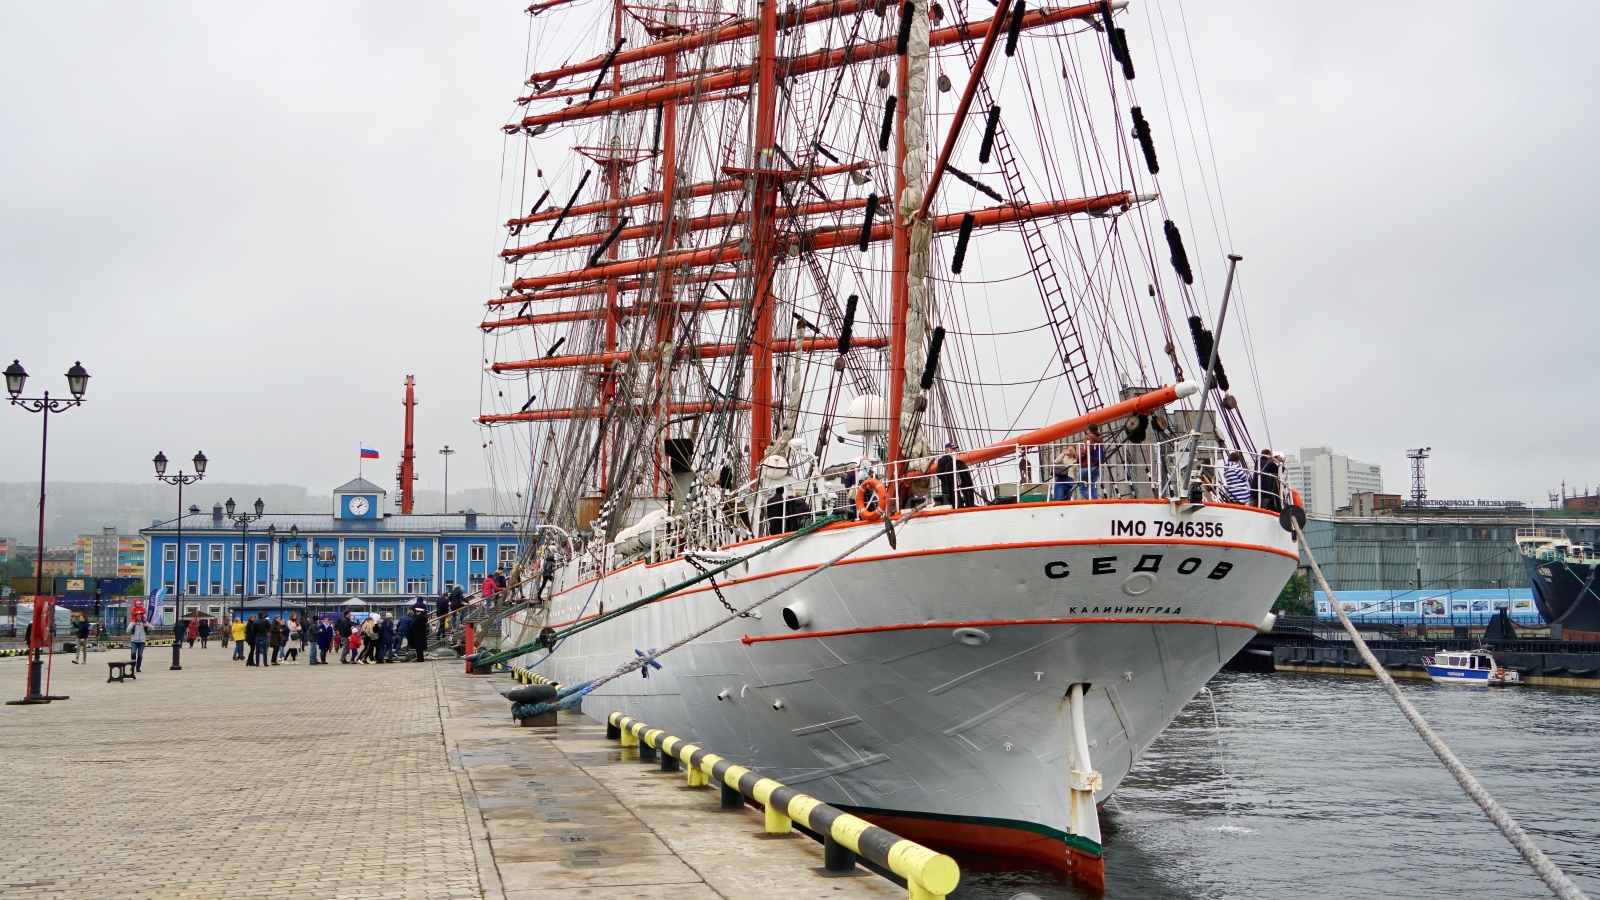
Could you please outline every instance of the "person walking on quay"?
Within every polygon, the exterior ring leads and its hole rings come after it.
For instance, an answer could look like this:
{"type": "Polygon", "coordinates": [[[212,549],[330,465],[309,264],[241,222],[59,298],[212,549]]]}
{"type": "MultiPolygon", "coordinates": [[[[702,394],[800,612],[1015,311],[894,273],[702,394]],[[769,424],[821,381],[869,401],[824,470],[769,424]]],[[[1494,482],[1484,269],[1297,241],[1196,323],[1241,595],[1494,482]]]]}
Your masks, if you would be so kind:
{"type": "Polygon", "coordinates": [[[279,658],[283,645],[283,624],[280,617],[274,616],[267,626],[268,665],[279,665],[279,658]]]}
{"type": "Polygon", "coordinates": [[[320,657],[314,664],[328,665],[328,655],[334,643],[335,631],[329,623],[319,617],[316,621],[316,645],[320,652],[320,657]]]}
{"type": "Polygon", "coordinates": [[[349,645],[350,640],[355,630],[353,622],[350,617],[350,613],[347,609],[335,622],[335,629],[337,636],[337,642],[341,650],[341,663],[353,662],[354,656],[349,645]]]}
{"type": "Polygon", "coordinates": [[[201,649],[206,649],[209,636],[211,632],[210,619],[202,619],[198,621],[198,636],[200,641],[201,649]]]}
{"type": "Polygon", "coordinates": [[[74,624],[74,633],[77,639],[77,646],[73,664],[87,663],[87,656],[88,639],[90,632],[90,624],[86,615],[78,615],[74,624]]]}
{"type": "Polygon", "coordinates": [[[285,625],[286,634],[285,649],[285,654],[289,664],[298,664],[297,655],[299,651],[302,636],[301,627],[294,613],[285,625]]]}
{"type": "Polygon", "coordinates": [[[380,614],[381,618],[378,628],[379,632],[379,648],[378,663],[390,663],[394,662],[396,635],[395,623],[389,614],[380,614]]]}
{"type": "Polygon", "coordinates": [[[378,629],[375,620],[375,614],[369,614],[362,624],[358,633],[360,637],[360,652],[356,660],[362,664],[370,664],[377,650],[378,629]]]}
{"type": "Polygon", "coordinates": [[[224,617],[217,631],[222,648],[225,650],[229,647],[233,617],[224,617]]]}
{"type": "Polygon", "coordinates": [[[188,649],[193,649],[195,640],[199,637],[198,623],[199,619],[190,619],[188,622],[185,635],[187,643],[188,649]]]}
{"type": "Polygon", "coordinates": [[[235,649],[233,658],[238,661],[244,658],[247,625],[243,620],[236,618],[231,621],[229,628],[235,649]]]}
{"type": "Polygon", "coordinates": [[[351,632],[346,643],[346,647],[341,656],[341,663],[357,664],[362,661],[358,658],[362,645],[362,633],[358,629],[351,632]]]}
{"type": "Polygon", "coordinates": [[[409,647],[416,652],[416,662],[424,662],[427,647],[428,629],[426,615],[426,605],[422,598],[418,597],[414,608],[408,636],[409,647]]]}
{"type": "Polygon", "coordinates": [[[145,624],[142,619],[135,619],[129,629],[130,637],[130,658],[133,663],[135,672],[142,671],[142,660],[148,636],[145,624]]]}

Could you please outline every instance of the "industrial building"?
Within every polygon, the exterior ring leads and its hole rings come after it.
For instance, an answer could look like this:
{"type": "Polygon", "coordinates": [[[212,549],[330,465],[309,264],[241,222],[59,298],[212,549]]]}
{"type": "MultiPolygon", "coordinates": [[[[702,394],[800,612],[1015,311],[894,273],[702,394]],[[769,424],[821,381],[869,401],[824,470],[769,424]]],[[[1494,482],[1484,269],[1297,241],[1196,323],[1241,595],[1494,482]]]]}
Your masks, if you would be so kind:
{"type": "Polygon", "coordinates": [[[1578,516],[1565,509],[1534,509],[1506,504],[1480,506],[1431,501],[1425,507],[1409,503],[1385,508],[1381,499],[1357,494],[1350,509],[1340,515],[1310,517],[1305,530],[1306,538],[1334,592],[1419,589],[1440,590],[1513,589],[1529,587],[1515,539],[1518,528],[1535,527],[1564,530],[1572,541],[1591,543],[1600,538],[1600,518],[1590,515],[1578,516]]]}

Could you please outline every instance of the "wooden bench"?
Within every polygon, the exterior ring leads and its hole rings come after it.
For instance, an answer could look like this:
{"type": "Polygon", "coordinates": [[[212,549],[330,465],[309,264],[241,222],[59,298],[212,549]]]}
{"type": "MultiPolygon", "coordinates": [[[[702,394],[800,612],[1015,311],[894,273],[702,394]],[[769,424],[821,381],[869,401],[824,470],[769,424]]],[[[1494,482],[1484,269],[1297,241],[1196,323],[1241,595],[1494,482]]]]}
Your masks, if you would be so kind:
{"type": "Polygon", "coordinates": [[[134,664],[130,659],[120,661],[108,661],[108,683],[115,682],[120,683],[127,679],[136,679],[136,674],[132,668],[134,664]]]}

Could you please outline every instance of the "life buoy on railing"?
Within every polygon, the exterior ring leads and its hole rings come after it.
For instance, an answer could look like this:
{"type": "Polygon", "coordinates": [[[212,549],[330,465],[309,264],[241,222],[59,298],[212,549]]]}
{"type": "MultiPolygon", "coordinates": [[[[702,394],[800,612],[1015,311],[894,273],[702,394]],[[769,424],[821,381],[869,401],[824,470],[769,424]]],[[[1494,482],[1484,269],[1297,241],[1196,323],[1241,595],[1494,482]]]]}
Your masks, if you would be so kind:
{"type": "Polygon", "coordinates": [[[869,478],[857,485],[856,498],[856,507],[859,518],[863,521],[876,521],[880,520],[887,505],[884,485],[877,479],[869,478]],[[875,508],[869,509],[867,498],[869,490],[876,498],[875,508]]]}

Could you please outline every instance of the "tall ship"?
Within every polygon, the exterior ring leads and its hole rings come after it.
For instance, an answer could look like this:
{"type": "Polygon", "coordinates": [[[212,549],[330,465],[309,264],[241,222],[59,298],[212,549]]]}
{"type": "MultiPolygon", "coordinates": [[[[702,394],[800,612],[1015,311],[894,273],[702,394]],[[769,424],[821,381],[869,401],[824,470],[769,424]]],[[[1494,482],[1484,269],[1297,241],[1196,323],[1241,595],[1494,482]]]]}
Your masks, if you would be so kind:
{"type": "Polygon", "coordinates": [[[1529,578],[1536,607],[1547,624],[1560,627],[1563,636],[1571,640],[1600,641],[1600,585],[1596,585],[1596,577],[1600,572],[1600,556],[1592,545],[1574,542],[1560,529],[1530,527],[1517,529],[1516,543],[1529,578]]]}
{"type": "Polygon", "coordinates": [[[484,317],[483,433],[495,478],[523,504],[511,522],[534,547],[511,572],[521,600],[494,635],[502,655],[566,685],[590,684],[582,708],[597,719],[618,710],[929,845],[1024,857],[1101,884],[1104,855],[1097,811],[1182,706],[1254,635],[1298,560],[1274,478],[1223,470],[1235,452],[1251,473],[1263,457],[1220,360],[1223,336],[1246,359],[1248,332],[1224,316],[1234,275],[1190,58],[1162,55],[1187,43],[1186,25],[1120,1],[1058,6],[874,0],[544,1],[529,8],[531,73],[506,130],[504,275],[484,317]],[[1178,180],[1180,203],[1163,193],[1162,172],[1178,180]]]}

